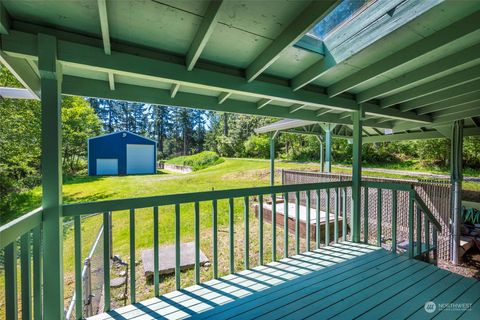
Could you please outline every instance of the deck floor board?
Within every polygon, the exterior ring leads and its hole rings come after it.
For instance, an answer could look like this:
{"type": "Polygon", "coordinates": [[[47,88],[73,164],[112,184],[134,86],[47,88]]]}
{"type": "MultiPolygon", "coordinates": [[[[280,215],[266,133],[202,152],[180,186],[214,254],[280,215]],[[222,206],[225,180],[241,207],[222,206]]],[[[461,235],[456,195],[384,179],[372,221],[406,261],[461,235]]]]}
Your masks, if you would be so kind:
{"type": "Polygon", "coordinates": [[[404,255],[393,254],[381,248],[369,245],[344,242],[270,263],[166,294],[89,318],[93,320],[111,320],[184,319],[299,319],[404,319],[410,316],[411,319],[446,318],[478,319],[480,307],[480,283],[451,273],[424,262],[409,259],[404,255]],[[468,298],[472,304],[471,310],[453,313],[442,310],[428,313],[423,309],[426,301],[436,301],[443,303],[467,303],[468,298]]]}

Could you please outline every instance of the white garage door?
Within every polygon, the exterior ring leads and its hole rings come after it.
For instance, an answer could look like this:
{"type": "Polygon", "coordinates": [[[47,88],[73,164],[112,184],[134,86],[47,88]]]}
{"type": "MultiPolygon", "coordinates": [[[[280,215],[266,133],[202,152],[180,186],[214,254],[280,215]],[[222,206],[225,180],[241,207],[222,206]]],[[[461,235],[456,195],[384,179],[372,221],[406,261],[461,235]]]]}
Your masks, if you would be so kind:
{"type": "Polygon", "coordinates": [[[127,174],[140,174],[153,173],[155,172],[154,151],[154,145],[145,145],[131,144],[127,144],[127,174]]]}
{"type": "Polygon", "coordinates": [[[96,174],[99,175],[118,175],[118,159],[97,159],[96,162],[96,174]]]}

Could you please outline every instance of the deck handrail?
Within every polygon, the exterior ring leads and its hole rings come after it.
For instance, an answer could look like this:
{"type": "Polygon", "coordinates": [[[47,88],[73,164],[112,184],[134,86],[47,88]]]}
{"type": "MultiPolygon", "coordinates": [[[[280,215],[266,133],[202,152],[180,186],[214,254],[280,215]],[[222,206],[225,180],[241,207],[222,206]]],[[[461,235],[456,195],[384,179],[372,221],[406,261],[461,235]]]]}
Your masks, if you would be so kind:
{"type": "Polygon", "coordinates": [[[419,197],[418,193],[415,193],[415,201],[417,204],[426,215],[431,223],[434,224],[437,229],[441,234],[442,231],[442,227],[439,222],[434,216],[431,211],[420,196],[419,197]]]}
{"type": "Polygon", "coordinates": [[[109,200],[94,202],[67,204],[63,205],[63,216],[72,216],[97,213],[108,211],[115,211],[153,207],[197,202],[208,201],[249,196],[254,196],[260,194],[278,194],[286,192],[306,191],[311,190],[351,187],[351,181],[341,181],[337,182],[327,182],[303,184],[283,185],[233,189],[174,194],[157,196],[123,199],[109,200]]]}
{"type": "Polygon", "coordinates": [[[5,292],[5,311],[7,319],[16,319],[18,312],[18,292],[20,288],[22,307],[21,315],[23,319],[31,319],[33,315],[35,319],[40,319],[43,311],[42,294],[42,279],[43,275],[42,260],[42,232],[43,208],[40,207],[28,213],[23,215],[0,227],[0,249],[4,249],[5,292]],[[19,287],[17,281],[18,268],[20,273],[21,286],[19,287]],[[18,259],[20,255],[20,269],[18,266],[18,259]]]}
{"type": "Polygon", "coordinates": [[[2,249],[11,243],[15,241],[20,237],[29,231],[38,226],[42,223],[43,208],[39,207],[11,221],[0,227],[0,249],[2,249]]]}

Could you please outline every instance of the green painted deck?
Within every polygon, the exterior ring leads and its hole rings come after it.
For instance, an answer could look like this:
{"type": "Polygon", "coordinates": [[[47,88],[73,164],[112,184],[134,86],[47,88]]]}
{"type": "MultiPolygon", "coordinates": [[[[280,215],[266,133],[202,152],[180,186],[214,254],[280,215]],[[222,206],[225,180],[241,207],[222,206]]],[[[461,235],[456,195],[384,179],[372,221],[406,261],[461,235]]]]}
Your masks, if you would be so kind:
{"type": "Polygon", "coordinates": [[[205,319],[375,319],[385,318],[394,319],[459,319],[478,319],[480,315],[480,282],[451,273],[421,261],[410,259],[406,256],[393,254],[381,248],[368,245],[345,242],[295,256],[183,289],[90,318],[95,320],[118,319],[180,319],[184,318],[205,319]],[[471,304],[471,310],[453,311],[449,309],[440,310],[442,304],[453,306],[471,304]],[[424,306],[427,301],[436,302],[436,311],[429,313],[425,311],[424,306]]]}

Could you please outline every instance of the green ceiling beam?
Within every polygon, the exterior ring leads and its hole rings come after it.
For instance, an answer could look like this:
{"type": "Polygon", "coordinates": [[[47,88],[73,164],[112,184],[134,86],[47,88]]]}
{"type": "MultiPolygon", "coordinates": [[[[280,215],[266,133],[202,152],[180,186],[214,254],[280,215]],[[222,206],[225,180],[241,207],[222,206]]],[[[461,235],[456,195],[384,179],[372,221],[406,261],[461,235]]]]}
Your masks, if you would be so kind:
{"type": "Polygon", "coordinates": [[[460,71],[450,75],[418,86],[392,95],[380,100],[380,105],[384,108],[390,107],[390,106],[418,98],[433,93],[451,88],[460,84],[469,82],[480,78],[480,65],[464,70],[460,71]]]}
{"type": "Polygon", "coordinates": [[[9,32],[11,21],[10,17],[7,12],[3,5],[4,4],[0,2],[0,34],[8,34],[9,32]]]}
{"type": "Polygon", "coordinates": [[[329,109],[321,109],[317,111],[316,116],[319,117],[331,112],[333,110],[329,109]]]}
{"type": "Polygon", "coordinates": [[[467,103],[480,100],[480,86],[478,91],[472,92],[464,95],[445,100],[441,102],[435,103],[415,110],[416,113],[421,115],[439,111],[446,109],[452,108],[467,103]]]}
{"type": "Polygon", "coordinates": [[[259,100],[257,103],[257,108],[260,109],[266,106],[272,102],[274,100],[272,99],[264,99],[266,98],[259,100]]]}
{"type": "Polygon", "coordinates": [[[432,115],[434,119],[435,120],[442,117],[451,115],[456,114],[462,114],[469,111],[476,110],[478,115],[480,116],[480,103],[477,99],[477,101],[472,101],[461,105],[456,107],[443,110],[432,113],[432,115]]]}
{"type": "MultiPolygon", "coordinates": [[[[185,65],[138,55],[116,51],[111,55],[106,55],[100,48],[59,39],[58,44],[58,58],[63,64],[100,72],[112,72],[119,75],[178,84],[193,88],[235,93],[242,96],[254,97],[260,99],[270,99],[291,104],[307,104],[311,106],[348,111],[358,110],[358,104],[353,98],[341,97],[330,98],[321,92],[309,90],[300,90],[293,92],[287,84],[283,84],[264,81],[254,81],[250,83],[246,83],[244,78],[240,76],[201,68],[196,68],[191,71],[186,70],[185,65]]],[[[36,35],[28,33],[12,30],[9,35],[2,35],[2,47],[4,51],[15,56],[37,60],[36,35]]],[[[368,102],[365,110],[368,114],[415,122],[430,123],[432,119],[428,116],[419,116],[412,112],[402,112],[394,108],[384,109],[377,105],[368,102]]]]}
{"type": "Polygon", "coordinates": [[[272,64],[275,62],[284,51],[296,43],[326,15],[336,6],[339,1],[337,0],[326,0],[324,1],[313,1],[304,9],[300,15],[295,18],[283,31],[246,69],[246,77],[248,82],[252,81],[268,68],[272,64]]]}
{"type": "MultiPolygon", "coordinates": [[[[218,98],[214,96],[207,96],[184,92],[178,92],[175,98],[171,98],[170,91],[161,89],[130,85],[117,82],[115,91],[109,90],[108,83],[104,81],[68,76],[64,76],[63,87],[63,94],[76,95],[137,102],[180,106],[214,111],[227,112],[284,118],[307,120],[315,119],[315,110],[300,110],[292,114],[288,112],[290,108],[268,105],[260,109],[257,108],[257,103],[229,99],[219,105],[218,98]]],[[[351,119],[340,120],[334,115],[326,115],[322,118],[322,122],[338,123],[343,124],[351,124],[351,119]]],[[[384,128],[390,128],[393,123],[385,123],[377,127],[384,128]]],[[[371,126],[376,122],[367,120],[364,126],[371,126]]]]}
{"type": "Polygon", "coordinates": [[[416,17],[412,12],[420,14],[428,10],[442,2],[442,0],[416,1],[394,0],[380,0],[372,3],[360,14],[345,25],[342,25],[341,32],[335,32],[324,41],[325,51],[325,57],[294,77],[291,81],[293,90],[298,90],[308,84],[316,80],[324,75],[337,65],[381,39],[387,36],[394,30],[399,28],[416,17]],[[394,9],[394,16],[390,15],[394,9]]]}
{"type": "Polygon", "coordinates": [[[39,76],[28,62],[24,59],[12,57],[9,56],[3,52],[0,51],[0,63],[5,66],[28,91],[34,96],[38,99],[40,99],[40,80],[39,76]]]}
{"type": "MultiPolygon", "coordinates": [[[[365,143],[386,142],[408,140],[420,140],[427,139],[444,138],[443,134],[435,130],[431,130],[433,131],[428,131],[407,133],[386,135],[374,136],[367,137],[363,138],[363,142],[365,143]]],[[[480,135],[480,127],[474,128],[464,128],[464,136],[475,136],[480,135]]]]}
{"type": "Polygon", "coordinates": [[[306,108],[306,104],[295,104],[291,106],[290,105],[289,112],[292,113],[293,113],[304,108],[305,106],[306,108]]]}
{"type": "Polygon", "coordinates": [[[409,86],[423,80],[441,73],[453,70],[466,65],[469,65],[480,60],[479,51],[480,53],[480,43],[469,48],[423,66],[399,77],[390,80],[371,88],[361,92],[356,95],[357,101],[360,103],[373,99],[406,86],[409,86]]]}
{"type": "Polygon", "coordinates": [[[400,104],[399,109],[402,111],[410,111],[421,107],[440,102],[448,100],[455,97],[459,97],[466,94],[479,90],[480,86],[480,80],[476,80],[470,82],[453,87],[446,90],[441,91],[429,94],[404,103],[400,104]]]}
{"type": "Polygon", "coordinates": [[[99,12],[100,22],[101,31],[104,49],[105,53],[108,55],[112,54],[111,53],[111,47],[108,20],[106,2],[106,0],[97,0],[99,12]]]}
{"type": "Polygon", "coordinates": [[[178,84],[173,84],[171,88],[170,89],[170,96],[171,98],[175,98],[176,95],[180,87],[180,85],[178,84]]]}
{"type": "Polygon", "coordinates": [[[232,93],[230,92],[222,92],[218,97],[218,104],[222,104],[223,103],[230,97],[232,93]]]}
{"type": "Polygon", "coordinates": [[[443,29],[421,40],[378,61],[339,81],[328,88],[328,93],[330,97],[334,97],[367,81],[388,72],[390,70],[398,67],[422,56],[430,53],[447,45],[453,45],[463,38],[472,37],[473,34],[480,35],[480,26],[478,22],[480,19],[480,12],[476,12],[466,18],[454,23],[443,29]]]}
{"type": "Polygon", "coordinates": [[[470,108],[461,111],[457,113],[449,114],[438,116],[434,118],[434,125],[438,125],[446,123],[451,123],[457,120],[465,119],[467,118],[480,116],[480,105],[476,104],[470,108]]]}
{"type": "Polygon", "coordinates": [[[110,90],[115,90],[115,83],[114,74],[110,72],[108,74],[108,78],[110,90]]]}
{"type": "Polygon", "coordinates": [[[212,0],[209,5],[205,14],[202,22],[198,29],[197,33],[187,53],[186,58],[186,62],[187,70],[191,71],[194,67],[206,45],[213,32],[215,27],[218,20],[219,13],[223,2],[222,0],[212,0]]]}

